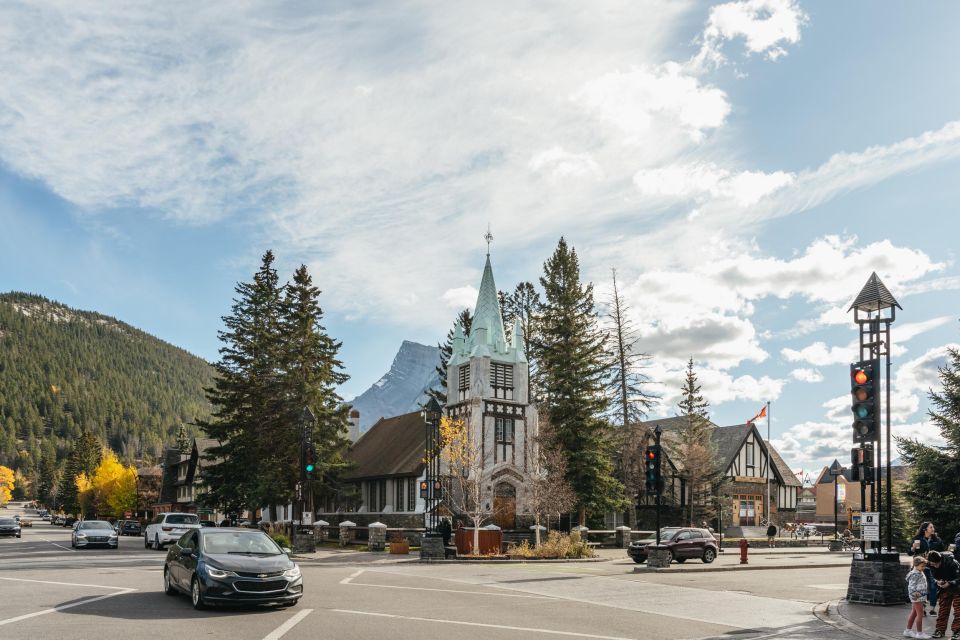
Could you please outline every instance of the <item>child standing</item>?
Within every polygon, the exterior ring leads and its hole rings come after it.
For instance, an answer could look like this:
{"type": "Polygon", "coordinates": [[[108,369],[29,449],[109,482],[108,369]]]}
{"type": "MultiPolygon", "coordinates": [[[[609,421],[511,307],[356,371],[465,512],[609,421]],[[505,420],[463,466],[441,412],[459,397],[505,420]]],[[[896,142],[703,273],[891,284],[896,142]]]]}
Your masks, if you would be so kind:
{"type": "Polygon", "coordinates": [[[927,563],[924,557],[918,555],[913,557],[913,567],[906,577],[908,594],[911,604],[911,610],[903,636],[923,640],[931,638],[930,634],[925,634],[922,629],[927,590],[927,579],[924,573],[927,563]],[[916,633],[911,629],[916,623],[916,633]]]}

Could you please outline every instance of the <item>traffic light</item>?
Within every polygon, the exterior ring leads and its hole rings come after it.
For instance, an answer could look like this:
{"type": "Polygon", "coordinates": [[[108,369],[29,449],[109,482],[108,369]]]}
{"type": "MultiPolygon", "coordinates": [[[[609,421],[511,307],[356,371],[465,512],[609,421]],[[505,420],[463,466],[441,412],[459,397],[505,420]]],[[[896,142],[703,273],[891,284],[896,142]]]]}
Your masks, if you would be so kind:
{"type": "Polygon", "coordinates": [[[307,474],[311,474],[315,470],[316,460],[316,453],[314,447],[311,445],[306,448],[305,455],[305,463],[304,467],[307,474]]]}
{"type": "Polygon", "coordinates": [[[878,393],[879,389],[879,360],[867,360],[850,365],[851,375],[852,411],[854,415],[853,430],[854,442],[861,443],[878,441],[878,422],[877,418],[879,411],[878,393]]]}
{"type": "Polygon", "coordinates": [[[647,446],[645,454],[646,484],[646,494],[659,497],[661,484],[660,453],[660,449],[658,445],[647,446]]]}
{"type": "Polygon", "coordinates": [[[875,478],[874,457],[874,451],[872,446],[868,444],[862,447],[855,448],[851,450],[851,480],[855,482],[861,482],[864,484],[873,484],[875,478]]]}
{"type": "Polygon", "coordinates": [[[420,497],[424,499],[428,498],[428,485],[427,481],[420,481],[420,497]]]}

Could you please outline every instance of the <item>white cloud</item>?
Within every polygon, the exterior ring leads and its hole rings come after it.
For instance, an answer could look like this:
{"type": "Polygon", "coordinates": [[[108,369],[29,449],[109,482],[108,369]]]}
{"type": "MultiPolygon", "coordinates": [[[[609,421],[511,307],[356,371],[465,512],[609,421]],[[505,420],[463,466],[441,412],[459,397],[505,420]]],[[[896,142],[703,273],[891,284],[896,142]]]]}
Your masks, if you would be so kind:
{"type": "Polygon", "coordinates": [[[613,71],[587,83],[573,97],[574,101],[584,106],[586,110],[619,129],[630,144],[639,144],[654,124],[665,122],[678,125],[685,129],[693,140],[700,141],[707,130],[715,129],[723,125],[731,109],[725,93],[718,88],[702,84],[697,77],[685,73],[679,64],[667,63],[656,67],[640,67],[625,72],[613,71]]]}
{"type": "Polygon", "coordinates": [[[533,156],[528,164],[529,168],[536,172],[546,171],[554,178],[558,179],[584,177],[600,177],[603,173],[590,154],[578,154],[569,152],[558,146],[554,146],[533,156]]]}
{"type": "Polygon", "coordinates": [[[822,374],[819,370],[807,368],[799,368],[791,371],[791,377],[802,382],[815,383],[822,382],[824,378],[822,374]]]}
{"type": "Polygon", "coordinates": [[[817,366],[823,366],[835,364],[849,363],[857,360],[857,351],[855,343],[845,346],[828,347],[825,343],[819,341],[799,350],[787,348],[782,349],[781,353],[785,359],[791,362],[805,362],[817,366]]]}
{"type": "Polygon", "coordinates": [[[722,52],[723,42],[743,37],[748,53],[763,54],[772,61],[786,54],[785,45],[798,43],[801,29],[808,19],[795,0],[743,0],[716,5],[711,8],[707,26],[704,31],[702,48],[696,62],[720,64],[726,60],[722,52]]]}
{"type": "Polygon", "coordinates": [[[458,309],[468,308],[472,309],[476,303],[478,295],[478,290],[474,287],[470,285],[465,286],[451,289],[449,289],[443,293],[442,298],[448,307],[458,309]]]}
{"type": "Polygon", "coordinates": [[[664,196],[686,200],[689,199],[702,201],[705,197],[730,199],[742,206],[754,204],[764,197],[792,182],[794,176],[781,171],[768,174],[762,172],[744,171],[735,173],[719,167],[712,163],[697,163],[682,165],[673,165],[649,169],[642,169],[633,176],[634,184],[642,195],[658,197],[664,196]]]}

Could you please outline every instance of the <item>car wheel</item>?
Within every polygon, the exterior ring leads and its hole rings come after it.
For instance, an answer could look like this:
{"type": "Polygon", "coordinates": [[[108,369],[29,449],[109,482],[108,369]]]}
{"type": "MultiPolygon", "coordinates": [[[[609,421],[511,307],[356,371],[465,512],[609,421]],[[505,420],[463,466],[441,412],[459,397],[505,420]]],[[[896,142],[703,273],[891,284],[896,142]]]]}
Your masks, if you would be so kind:
{"type": "Polygon", "coordinates": [[[667,564],[669,564],[673,562],[674,558],[672,551],[667,551],[665,561],[666,559],[667,564]]]}
{"type": "Polygon", "coordinates": [[[150,543],[149,542],[148,537],[145,533],[144,535],[144,547],[145,549],[150,547],[150,543]]]}
{"type": "Polygon", "coordinates": [[[708,548],[704,550],[702,558],[702,562],[706,564],[712,563],[716,557],[716,553],[712,548],[708,548]]]}
{"type": "Polygon", "coordinates": [[[637,564],[641,564],[645,562],[647,558],[643,557],[633,557],[633,561],[637,564]]]}
{"type": "Polygon", "coordinates": [[[199,610],[206,609],[200,589],[199,581],[195,575],[191,583],[191,601],[194,609],[199,610]]]}
{"type": "Polygon", "coordinates": [[[675,559],[678,564],[682,564],[688,559],[686,558],[677,558],[675,559]]]}
{"type": "Polygon", "coordinates": [[[71,540],[71,548],[76,548],[75,540],[72,537],[71,540]]]}
{"type": "Polygon", "coordinates": [[[161,550],[161,543],[160,545],[158,534],[156,534],[154,540],[153,545],[153,549],[156,550],[161,550]]]}
{"type": "Polygon", "coordinates": [[[164,593],[169,596],[172,596],[176,594],[176,589],[173,585],[170,579],[169,571],[164,569],[164,593]]]}

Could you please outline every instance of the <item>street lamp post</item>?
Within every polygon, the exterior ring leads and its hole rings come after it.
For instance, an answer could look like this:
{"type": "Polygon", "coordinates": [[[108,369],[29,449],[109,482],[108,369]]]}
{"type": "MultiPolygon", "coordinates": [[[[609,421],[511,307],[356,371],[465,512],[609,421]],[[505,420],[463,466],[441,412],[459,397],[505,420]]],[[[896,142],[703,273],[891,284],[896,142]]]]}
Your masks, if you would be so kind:
{"type": "Polygon", "coordinates": [[[425,471],[425,485],[421,491],[425,507],[425,530],[421,545],[421,558],[434,559],[442,559],[446,556],[442,536],[437,530],[437,508],[441,493],[441,481],[439,451],[440,442],[439,427],[442,409],[436,399],[431,397],[421,412],[425,427],[425,447],[424,451],[425,471]]]}
{"type": "Polygon", "coordinates": [[[838,483],[839,477],[843,472],[843,468],[836,459],[834,461],[829,470],[830,475],[834,477],[834,522],[835,540],[838,536],[838,503],[839,499],[838,494],[838,483]]]}

